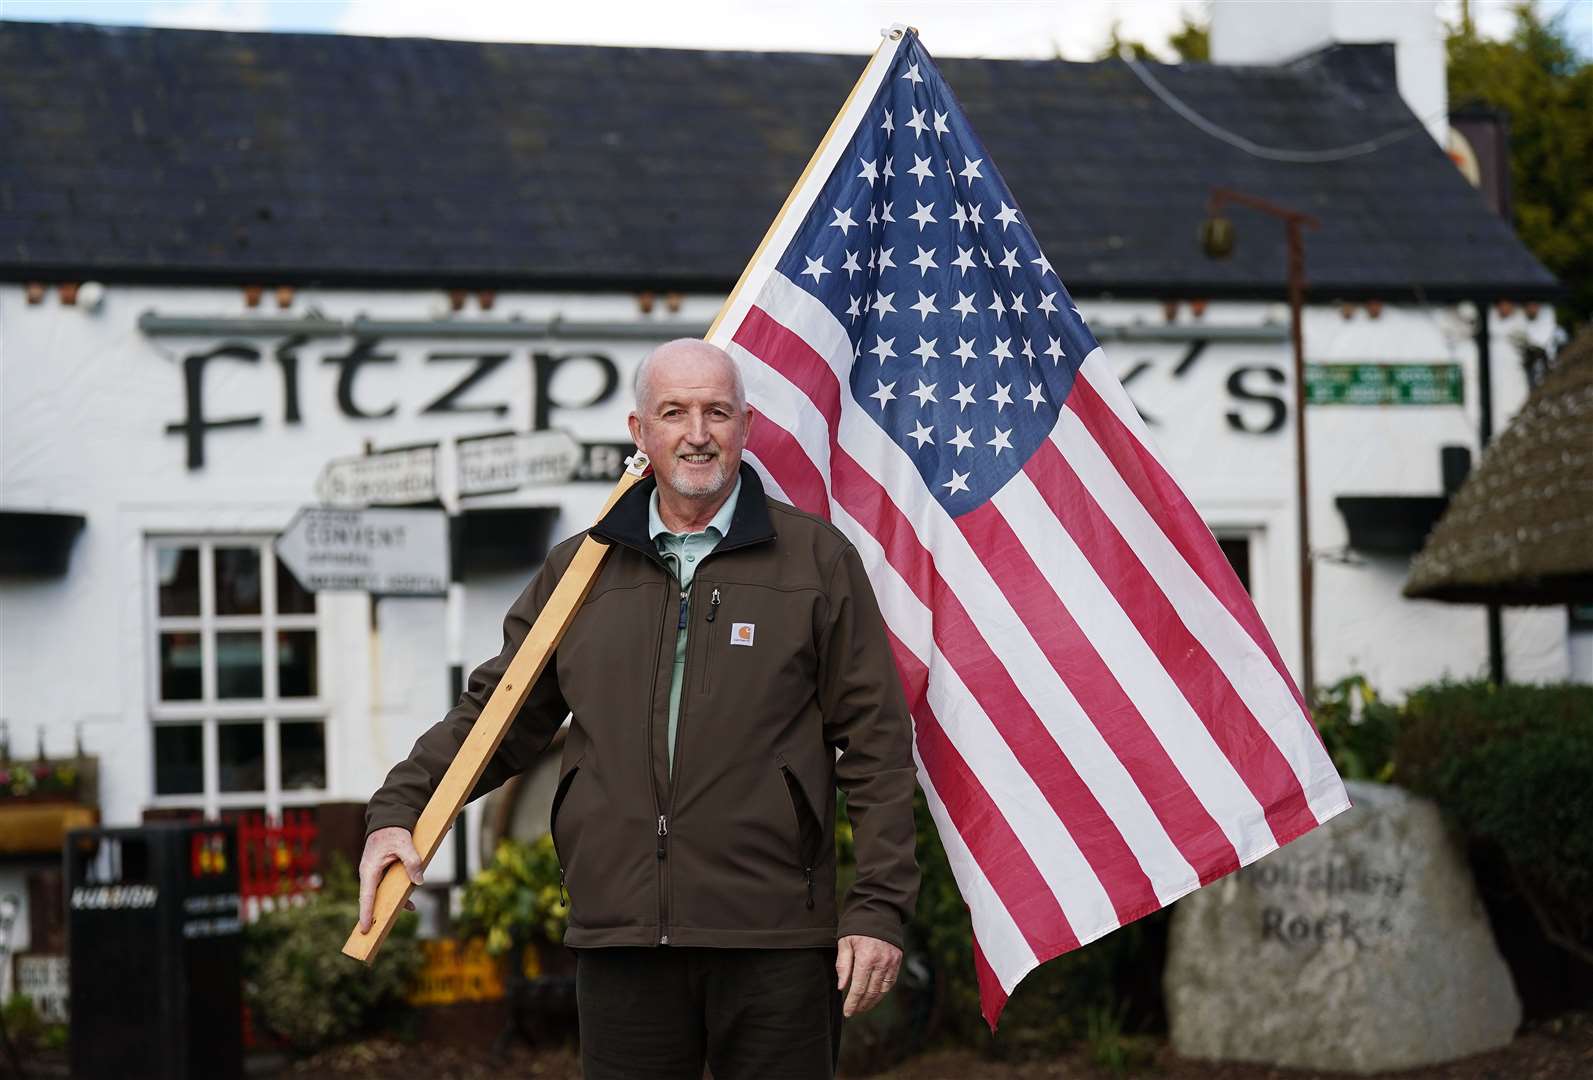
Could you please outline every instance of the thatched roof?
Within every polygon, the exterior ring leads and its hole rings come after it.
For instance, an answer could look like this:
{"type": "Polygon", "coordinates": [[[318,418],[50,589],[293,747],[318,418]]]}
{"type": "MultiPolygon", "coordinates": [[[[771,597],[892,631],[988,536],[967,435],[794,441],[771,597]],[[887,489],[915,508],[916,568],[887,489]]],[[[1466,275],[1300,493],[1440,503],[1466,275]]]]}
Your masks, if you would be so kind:
{"type": "Polygon", "coordinates": [[[1488,448],[1416,556],[1404,596],[1460,602],[1537,605],[1593,602],[1593,328],[1588,328],[1562,350],[1555,365],[1500,437],[1488,448]]]}

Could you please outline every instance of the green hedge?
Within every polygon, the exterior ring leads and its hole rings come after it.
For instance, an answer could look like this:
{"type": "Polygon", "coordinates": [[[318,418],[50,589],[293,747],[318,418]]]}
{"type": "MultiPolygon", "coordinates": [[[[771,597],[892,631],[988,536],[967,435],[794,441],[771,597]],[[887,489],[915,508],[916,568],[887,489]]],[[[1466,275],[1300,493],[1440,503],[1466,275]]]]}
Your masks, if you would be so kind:
{"type": "Polygon", "coordinates": [[[1546,939],[1593,965],[1593,687],[1572,685],[1522,686],[1472,682],[1436,684],[1413,692],[1402,710],[1394,753],[1396,782],[1433,798],[1470,844],[1483,846],[1508,867],[1511,883],[1531,908],[1546,939]]]}

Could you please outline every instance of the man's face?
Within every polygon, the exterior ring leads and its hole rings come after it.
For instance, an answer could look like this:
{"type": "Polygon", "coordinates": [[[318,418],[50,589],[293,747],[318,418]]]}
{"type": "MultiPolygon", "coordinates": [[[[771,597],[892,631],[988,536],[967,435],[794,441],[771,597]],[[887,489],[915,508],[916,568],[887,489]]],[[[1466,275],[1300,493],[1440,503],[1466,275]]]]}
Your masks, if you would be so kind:
{"type": "Polygon", "coordinates": [[[648,455],[659,483],[689,499],[709,499],[734,483],[750,425],[751,411],[737,402],[733,366],[728,357],[707,346],[682,346],[661,351],[653,357],[641,402],[628,419],[633,441],[648,455]]]}

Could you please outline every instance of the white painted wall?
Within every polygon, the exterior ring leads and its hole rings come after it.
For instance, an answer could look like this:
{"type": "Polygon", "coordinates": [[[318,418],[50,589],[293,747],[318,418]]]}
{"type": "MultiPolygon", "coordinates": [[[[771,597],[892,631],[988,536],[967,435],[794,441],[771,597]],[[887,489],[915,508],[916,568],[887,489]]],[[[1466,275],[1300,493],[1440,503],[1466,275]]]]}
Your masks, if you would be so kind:
{"type": "MultiPolygon", "coordinates": [[[[349,339],[316,340],[299,349],[302,425],[283,423],[281,373],[269,354],[275,337],[251,338],[267,355],[259,365],[217,360],[206,373],[207,415],[262,415],[261,427],[210,432],[203,470],[188,469],[183,439],[164,430],[185,414],[181,356],[221,340],[152,338],[138,328],[140,314],[242,317],[280,314],[271,303],[250,314],[238,290],[112,287],[98,312],[61,306],[55,293],[31,307],[17,285],[0,288],[0,506],[87,514],[67,577],[45,581],[0,580],[0,716],[10,720],[15,749],[31,754],[39,726],[49,753],[67,753],[81,722],[85,749],[101,759],[103,818],[114,825],[137,822],[153,791],[146,538],[157,533],[276,533],[314,496],[313,483],[327,459],[359,453],[366,438],[383,447],[429,442],[529,425],[532,412],[529,343],[499,342],[514,358],[467,395],[472,402],[507,401],[510,415],[421,416],[419,411],[463,374],[463,365],[424,363],[428,349],[468,347],[455,340],[385,340],[396,362],[362,369],[355,394],[366,409],[397,405],[392,419],[350,420],[335,406],[338,369],[321,358],[347,352],[349,339]]],[[[1466,369],[1465,407],[1315,407],[1310,416],[1313,545],[1317,555],[1317,672],[1322,682],[1359,670],[1390,694],[1446,674],[1464,677],[1486,670],[1482,610],[1401,600],[1406,559],[1335,559],[1347,540],[1332,498],[1337,494],[1438,493],[1440,444],[1476,445],[1475,353],[1469,321],[1457,310],[1389,307],[1377,321],[1325,307],[1309,310],[1305,335],[1310,360],[1456,362],[1466,369]]],[[[1278,304],[1214,304],[1199,321],[1185,307],[1176,325],[1197,338],[1208,325],[1273,326],[1281,331],[1269,342],[1214,342],[1182,378],[1171,374],[1188,344],[1113,341],[1109,328],[1165,325],[1159,303],[1086,302],[1082,306],[1120,374],[1148,364],[1128,385],[1178,478],[1215,530],[1251,538],[1257,603],[1284,656],[1298,669],[1292,431],[1246,435],[1227,424],[1230,409],[1254,425],[1267,408],[1234,401],[1226,385],[1235,369],[1273,367],[1286,375],[1277,386],[1253,375],[1250,385],[1291,402],[1286,313],[1278,304]]],[[[419,734],[449,707],[441,600],[384,600],[374,638],[366,596],[322,593],[321,679],[328,712],[329,798],[365,800],[419,734]]],[[[466,312],[455,318],[611,319],[654,324],[658,341],[707,324],[720,298],[691,297],[679,316],[642,315],[629,295],[502,295],[490,315],[466,312]]],[[[1569,662],[1564,609],[1509,613],[1506,623],[1509,674],[1519,680],[1565,678],[1569,662]]],[[[604,351],[620,368],[620,392],[599,408],[555,410],[553,422],[588,440],[624,439],[630,373],[650,346],[646,341],[559,340],[537,348],[604,351]]],[[[429,318],[441,299],[437,293],[301,292],[289,314],[408,319],[429,318]]],[[[513,574],[468,582],[463,626],[466,671],[498,650],[503,612],[525,582],[513,574]]],[[[1553,327],[1545,312],[1493,320],[1496,429],[1500,431],[1526,392],[1513,338],[1546,342],[1553,327]]],[[[479,503],[558,505],[557,539],[593,520],[609,485],[586,484],[479,499],[479,503]]],[[[572,366],[553,392],[569,401],[590,388],[572,366]]],[[[17,874],[0,870],[0,891],[19,892],[17,874]]],[[[452,875],[446,844],[432,878],[452,875]]]]}
{"type": "Polygon", "coordinates": [[[1291,0],[1287,3],[1257,3],[1252,0],[1211,0],[1211,61],[1221,64],[1280,64],[1333,43],[1395,43],[1397,84],[1402,97],[1440,145],[1445,145],[1448,131],[1444,36],[1434,0],[1291,0]]]}

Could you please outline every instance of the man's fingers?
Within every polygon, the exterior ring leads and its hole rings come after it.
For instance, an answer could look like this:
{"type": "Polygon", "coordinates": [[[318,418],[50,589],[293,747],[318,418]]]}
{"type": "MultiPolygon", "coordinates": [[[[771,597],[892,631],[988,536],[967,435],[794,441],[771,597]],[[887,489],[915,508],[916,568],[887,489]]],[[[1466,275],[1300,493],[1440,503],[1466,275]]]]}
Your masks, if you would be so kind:
{"type": "Polygon", "coordinates": [[[877,966],[869,969],[868,978],[863,996],[858,1005],[857,1012],[864,1013],[871,1010],[882,1000],[884,993],[883,983],[884,970],[877,966]]]}
{"type": "Polygon", "coordinates": [[[838,941],[836,964],[837,980],[837,990],[845,990],[852,970],[853,948],[849,940],[843,938],[838,941]]]}
{"type": "Polygon", "coordinates": [[[374,872],[368,870],[366,865],[362,864],[360,876],[358,931],[362,934],[368,932],[371,928],[375,885],[380,873],[379,869],[374,872]]]}
{"type": "Polygon", "coordinates": [[[419,885],[423,883],[423,867],[417,851],[410,842],[403,842],[395,854],[403,864],[412,884],[419,885]]]}
{"type": "Polygon", "coordinates": [[[852,976],[852,988],[846,992],[846,1001],[841,1007],[841,1013],[846,1016],[856,1016],[858,1005],[862,1003],[864,987],[868,984],[868,977],[862,971],[853,971],[852,976]]]}

